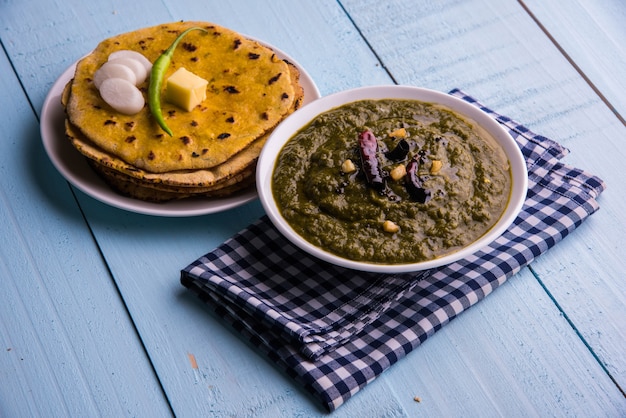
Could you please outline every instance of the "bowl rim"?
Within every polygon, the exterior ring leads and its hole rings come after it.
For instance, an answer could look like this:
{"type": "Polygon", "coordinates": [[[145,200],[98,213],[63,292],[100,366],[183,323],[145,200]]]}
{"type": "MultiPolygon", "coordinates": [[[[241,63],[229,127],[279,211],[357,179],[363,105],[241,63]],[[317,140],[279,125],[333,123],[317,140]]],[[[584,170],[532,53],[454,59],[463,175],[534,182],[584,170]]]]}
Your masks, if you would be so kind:
{"type": "Polygon", "coordinates": [[[354,88],[324,96],[302,107],[282,121],[269,136],[260,154],[257,164],[256,179],[259,198],[266,213],[273,225],[293,244],[314,257],[339,266],[361,271],[381,273],[403,273],[420,271],[443,266],[470,256],[496,239],[512,224],[521,210],[526,197],[528,185],[528,174],[525,160],[519,147],[507,130],[491,116],[479,108],[459,98],[443,92],[421,87],[401,85],[379,85],[354,88]],[[407,99],[440,104],[445,106],[475,122],[495,137],[504,150],[509,160],[512,179],[511,195],[505,210],[496,224],[475,241],[455,251],[440,257],[414,263],[386,264],[351,260],[326,251],[310,243],[296,232],[282,216],[274,200],[271,182],[277,156],[287,141],[300,129],[321,113],[347,103],[370,99],[407,99]]]}

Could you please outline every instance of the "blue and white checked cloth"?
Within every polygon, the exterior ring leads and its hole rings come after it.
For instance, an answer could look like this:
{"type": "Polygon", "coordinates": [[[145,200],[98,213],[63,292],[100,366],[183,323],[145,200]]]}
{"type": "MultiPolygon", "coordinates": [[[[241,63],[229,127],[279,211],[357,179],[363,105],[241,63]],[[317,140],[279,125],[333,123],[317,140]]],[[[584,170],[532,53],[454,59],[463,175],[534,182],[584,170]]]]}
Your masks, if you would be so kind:
{"type": "Polygon", "coordinates": [[[181,271],[181,283],[194,292],[231,326],[332,411],[463,311],[482,299],[535,258],[563,239],[599,208],[595,198],[606,188],[602,180],[579,169],[567,166],[558,161],[569,152],[558,144],[485,107],[458,89],[449,92],[481,108],[509,130],[518,143],[526,159],[529,172],[529,188],[525,205],[513,225],[490,245],[468,258],[440,268],[412,274],[386,275],[358,272],[331,265],[309,256],[289,243],[264,217],[181,271]]]}

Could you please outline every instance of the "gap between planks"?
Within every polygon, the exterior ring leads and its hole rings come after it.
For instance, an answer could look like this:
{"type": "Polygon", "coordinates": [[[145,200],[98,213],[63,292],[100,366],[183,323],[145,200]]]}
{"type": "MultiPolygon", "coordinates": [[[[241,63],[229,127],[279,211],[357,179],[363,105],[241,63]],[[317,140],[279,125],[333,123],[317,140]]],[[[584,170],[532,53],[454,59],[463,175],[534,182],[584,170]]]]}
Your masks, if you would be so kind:
{"type": "Polygon", "coordinates": [[[611,103],[584,72],[576,63],[534,14],[525,3],[524,0],[518,0],[518,2],[524,10],[540,29],[544,33],[557,49],[565,58],[576,71],[591,88],[594,92],[610,110],[625,127],[626,125],[626,120],[611,103]]]}
{"type": "Polygon", "coordinates": [[[626,391],[621,386],[605,365],[579,330],[578,328],[561,306],[540,277],[531,264],[527,267],[535,279],[543,289],[546,294],[578,337],[582,342],[605,373],[625,398],[626,398],[626,391]]]}

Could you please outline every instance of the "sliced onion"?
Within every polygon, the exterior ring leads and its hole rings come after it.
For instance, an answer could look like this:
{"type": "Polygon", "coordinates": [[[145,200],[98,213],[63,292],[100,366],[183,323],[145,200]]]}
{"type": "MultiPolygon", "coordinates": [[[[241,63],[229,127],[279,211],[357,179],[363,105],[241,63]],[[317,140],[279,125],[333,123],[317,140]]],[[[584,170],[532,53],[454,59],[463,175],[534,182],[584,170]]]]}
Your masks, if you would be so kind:
{"type": "Polygon", "coordinates": [[[116,59],[123,58],[127,58],[134,59],[140,62],[144,67],[148,73],[150,72],[152,67],[152,63],[142,54],[136,51],[130,50],[120,50],[113,52],[109,55],[108,60],[110,61],[116,59]]]}
{"type": "Polygon", "coordinates": [[[143,64],[136,59],[130,58],[115,58],[117,59],[110,60],[106,63],[114,64],[118,64],[126,66],[132,70],[136,78],[135,85],[138,85],[142,83],[146,80],[148,73],[146,69],[143,64]]]}
{"type": "Polygon", "coordinates": [[[103,100],[117,111],[127,115],[132,115],[137,113],[143,109],[145,102],[143,95],[139,89],[132,83],[126,79],[118,78],[109,78],[104,80],[100,86],[100,94],[103,100]]]}
{"type": "Polygon", "coordinates": [[[108,79],[113,78],[123,79],[128,81],[134,85],[136,84],[136,77],[134,72],[128,67],[124,65],[110,62],[106,62],[95,72],[94,77],[94,83],[97,88],[100,89],[101,85],[104,81],[108,79]]]}

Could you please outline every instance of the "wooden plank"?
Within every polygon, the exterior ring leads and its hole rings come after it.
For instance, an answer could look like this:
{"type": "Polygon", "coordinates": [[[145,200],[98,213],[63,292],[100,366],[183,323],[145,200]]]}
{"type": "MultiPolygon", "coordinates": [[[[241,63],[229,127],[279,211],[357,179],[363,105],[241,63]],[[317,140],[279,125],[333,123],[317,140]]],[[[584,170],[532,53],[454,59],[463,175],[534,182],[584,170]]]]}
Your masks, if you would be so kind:
{"type": "Polygon", "coordinates": [[[602,212],[584,228],[584,239],[578,239],[567,249],[557,248],[550,260],[541,260],[535,267],[537,273],[578,331],[590,345],[603,365],[621,388],[626,392],[626,367],[623,362],[626,351],[626,323],[623,312],[626,304],[625,262],[626,228],[623,221],[626,187],[621,176],[621,162],[626,156],[623,145],[626,130],[618,125],[625,123],[626,103],[622,93],[626,87],[626,50],[623,45],[626,35],[626,6],[623,2],[611,1],[596,3],[583,0],[572,2],[565,8],[550,2],[524,1],[525,5],[568,57],[584,75],[609,109],[617,114],[618,122],[605,112],[595,111],[580,115],[582,121],[576,118],[572,127],[580,132],[575,145],[570,146],[577,163],[601,174],[609,186],[601,200],[602,212]]]}
{"type": "Polygon", "coordinates": [[[616,114],[623,124],[626,124],[626,100],[621,93],[626,89],[626,50],[623,45],[626,38],[626,9],[623,2],[618,0],[610,0],[599,2],[585,0],[569,1],[566,6],[557,2],[544,2],[533,0],[522,0],[521,3],[550,37],[558,48],[572,63],[599,95],[616,114]]]}
{"type": "Polygon", "coordinates": [[[0,247],[0,358],[0,416],[113,416],[149,414],[155,416],[168,415],[170,410],[132,323],[68,185],[55,171],[41,147],[37,119],[6,57],[3,52],[0,56],[0,90],[3,96],[0,102],[0,112],[3,116],[3,139],[0,143],[0,234],[2,240],[0,247]]]}
{"type": "MultiPolygon", "coordinates": [[[[488,1],[435,3],[421,9],[419,14],[407,14],[408,2],[395,2],[393,6],[379,2],[344,1],[346,8],[385,66],[399,83],[417,84],[445,91],[455,87],[463,88],[497,110],[566,145],[573,152],[566,159],[567,163],[584,168],[604,179],[610,187],[600,199],[602,210],[570,238],[539,259],[533,268],[542,283],[602,364],[622,388],[626,387],[626,365],[622,356],[626,349],[626,322],[619,319],[626,301],[626,285],[622,279],[626,268],[623,251],[626,227],[621,220],[626,186],[621,179],[621,162],[626,156],[622,144],[626,129],[522,8],[512,2],[501,2],[496,10],[488,1]],[[407,40],[412,42],[390,44],[391,40],[407,40]]],[[[605,57],[607,72],[601,75],[608,79],[612,77],[615,63],[619,64],[623,58],[617,52],[615,62],[605,57]]],[[[557,9],[562,19],[568,21],[569,8],[563,7],[557,9]]],[[[606,87],[616,93],[621,91],[618,76],[616,84],[606,87]]],[[[570,32],[562,27],[561,38],[570,32]]],[[[552,23],[557,20],[545,18],[552,23]]]]}

